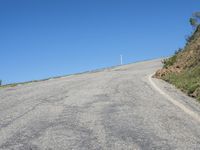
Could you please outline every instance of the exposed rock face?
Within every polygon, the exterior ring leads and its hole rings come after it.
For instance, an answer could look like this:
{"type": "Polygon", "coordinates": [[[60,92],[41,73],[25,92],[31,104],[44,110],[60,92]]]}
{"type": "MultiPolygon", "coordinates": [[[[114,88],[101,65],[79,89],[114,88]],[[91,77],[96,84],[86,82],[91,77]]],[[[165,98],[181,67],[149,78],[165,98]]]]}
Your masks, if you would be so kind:
{"type": "Polygon", "coordinates": [[[182,69],[181,69],[178,67],[167,67],[169,68],[164,68],[157,71],[153,77],[161,78],[168,74],[173,73],[180,73],[182,69]]]}
{"type": "Polygon", "coordinates": [[[173,65],[170,66],[166,68],[161,69],[156,72],[155,77],[161,78],[167,74],[172,73],[180,73],[180,72],[192,67],[194,67],[198,65],[200,65],[200,26],[198,26],[196,30],[192,36],[190,38],[189,42],[187,43],[185,47],[180,53],[176,54],[176,59],[173,65]]]}

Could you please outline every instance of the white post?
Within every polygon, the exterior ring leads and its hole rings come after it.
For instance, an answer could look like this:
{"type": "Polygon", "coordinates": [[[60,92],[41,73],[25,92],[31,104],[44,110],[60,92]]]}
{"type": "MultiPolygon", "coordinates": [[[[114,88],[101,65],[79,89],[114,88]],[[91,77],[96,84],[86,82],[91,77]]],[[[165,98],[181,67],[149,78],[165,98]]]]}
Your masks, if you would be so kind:
{"type": "Polygon", "coordinates": [[[124,56],[120,55],[120,63],[122,66],[123,62],[123,57],[124,56]]]}

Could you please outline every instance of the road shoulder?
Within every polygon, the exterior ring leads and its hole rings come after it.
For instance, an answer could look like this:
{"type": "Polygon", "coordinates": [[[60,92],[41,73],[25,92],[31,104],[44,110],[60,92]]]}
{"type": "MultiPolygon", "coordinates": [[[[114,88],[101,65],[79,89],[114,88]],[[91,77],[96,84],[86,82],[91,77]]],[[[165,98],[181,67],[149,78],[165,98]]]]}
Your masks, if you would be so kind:
{"type": "Polygon", "coordinates": [[[181,109],[187,114],[194,118],[194,119],[200,123],[200,103],[195,99],[188,96],[182,92],[174,86],[162,80],[154,78],[153,79],[151,74],[148,78],[149,81],[152,87],[158,92],[162,95],[168,100],[175,105],[180,109],[181,109]]]}

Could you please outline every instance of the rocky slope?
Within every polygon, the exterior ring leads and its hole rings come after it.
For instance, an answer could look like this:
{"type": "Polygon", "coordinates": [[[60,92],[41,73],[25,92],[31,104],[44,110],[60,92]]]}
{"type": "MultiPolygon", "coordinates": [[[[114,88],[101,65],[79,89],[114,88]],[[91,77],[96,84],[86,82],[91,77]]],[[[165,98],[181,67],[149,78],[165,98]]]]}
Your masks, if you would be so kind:
{"type": "Polygon", "coordinates": [[[195,97],[200,100],[200,24],[196,29],[192,36],[187,39],[187,42],[184,48],[178,51],[171,57],[163,61],[164,67],[160,70],[158,70],[154,76],[158,78],[160,78],[173,84],[189,95],[193,97],[195,97]]]}

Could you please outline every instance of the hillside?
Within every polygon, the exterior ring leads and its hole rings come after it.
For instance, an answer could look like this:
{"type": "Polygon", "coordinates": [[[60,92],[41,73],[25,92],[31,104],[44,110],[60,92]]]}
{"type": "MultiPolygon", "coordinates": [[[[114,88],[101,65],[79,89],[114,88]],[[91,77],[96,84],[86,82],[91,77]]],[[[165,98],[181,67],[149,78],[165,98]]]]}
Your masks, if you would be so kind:
{"type": "Polygon", "coordinates": [[[158,70],[154,76],[161,79],[173,84],[178,88],[185,92],[190,96],[194,97],[200,100],[200,24],[196,29],[192,36],[187,39],[187,42],[184,48],[176,52],[173,56],[169,58],[164,60],[163,63],[164,65],[162,69],[158,70]]]}

